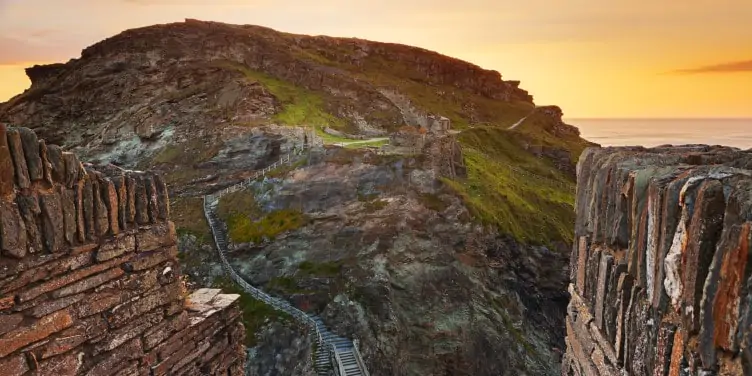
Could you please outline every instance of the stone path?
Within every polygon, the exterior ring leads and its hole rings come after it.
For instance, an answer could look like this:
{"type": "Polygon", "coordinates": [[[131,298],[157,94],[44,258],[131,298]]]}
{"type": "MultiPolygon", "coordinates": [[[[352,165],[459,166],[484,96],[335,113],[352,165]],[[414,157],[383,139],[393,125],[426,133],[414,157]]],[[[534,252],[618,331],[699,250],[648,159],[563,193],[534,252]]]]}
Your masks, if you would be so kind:
{"type": "Polygon", "coordinates": [[[240,276],[232,267],[226,257],[228,241],[225,225],[216,217],[216,207],[221,196],[245,188],[253,181],[264,176],[268,172],[285,164],[292,164],[293,157],[300,154],[288,154],[270,166],[255,173],[251,178],[213,194],[204,196],[204,212],[212,233],[224,271],[233,281],[252,297],[265,303],[277,310],[288,314],[295,319],[312,330],[317,344],[317,350],[315,356],[315,367],[319,376],[328,376],[333,374],[339,376],[370,376],[357,347],[357,342],[337,335],[328,329],[320,318],[316,315],[305,313],[285,300],[274,297],[251,285],[240,276]]]}

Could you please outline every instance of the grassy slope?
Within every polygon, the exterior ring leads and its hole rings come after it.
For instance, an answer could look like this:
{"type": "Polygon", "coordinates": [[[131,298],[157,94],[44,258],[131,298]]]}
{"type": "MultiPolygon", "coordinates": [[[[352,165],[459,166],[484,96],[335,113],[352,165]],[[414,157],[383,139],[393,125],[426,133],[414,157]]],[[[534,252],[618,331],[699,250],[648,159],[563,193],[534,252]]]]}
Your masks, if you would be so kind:
{"type": "Polygon", "coordinates": [[[491,127],[483,127],[462,132],[459,137],[462,144],[468,171],[468,178],[463,180],[446,181],[463,199],[478,220],[485,224],[497,226],[502,232],[507,233],[522,241],[543,244],[553,241],[572,242],[571,227],[574,222],[574,183],[555,169],[544,160],[535,157],[521,148],[515,140],[518,136],[513,132],[491,127]]]}
{"type": "MultiPolygon", "coordinates": [[[[521,147],[521,143],[568,149],[575,160],[585,145],[579,138],[563,139],[554,136],[547,131],[552,120],[540,115],[533,115],[513,132],[505,129],[531,112],[533,105],[524,102],[511,103],[494,100],[454,88],[429,85],[412,76],[408,67],[376,57],[368,60],[360,67],[336,63],[312,51],[298,51],[299,57],[310,61],[343,69],[353,76],[369,82],[374,86],[395,89],[408,97],[416,107],[446,116],[452,120],[453,128],[463,130],[459,137],[468,167],[468,179],[445,181],[465,202],[480,222],[494,226],[522,241],[543,244],[555,241],[572,242],[571,227],[574,221],[573,205],[574,182],[556,171],[546,160],[535,157],[521,147]],[[463,108],[463,103],[473,103],[474,116],[483,120],[471,124],[470,116],[463,108]]],[[[345,128],[345,122],[326,111],[327,94],[314,92],[236,64],[231,67],[240,71],[249,79],[261,83],[283,104],[283,110],[276,114],[274,120],[289,125],[313,125],[319,127],[345,128]]],[[[261,233],[276,233],[273,229],[251,227],[238,216],[229,216],[230,226],[234,228],[237,240],[255,240],[261,233]]],[[[289,213],[277,213],[270,221],[279,222],[278,216],[286,217],[282,222],[299,223],[295,218],[287,218],[289,213]]]]}

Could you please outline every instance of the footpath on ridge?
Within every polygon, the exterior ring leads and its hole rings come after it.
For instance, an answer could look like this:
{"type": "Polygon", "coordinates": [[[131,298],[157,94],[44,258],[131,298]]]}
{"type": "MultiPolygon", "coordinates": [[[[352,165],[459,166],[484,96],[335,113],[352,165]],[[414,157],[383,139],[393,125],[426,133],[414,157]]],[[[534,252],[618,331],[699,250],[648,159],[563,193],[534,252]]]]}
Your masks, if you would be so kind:
{"type": "Polygon", "coordinates": [[[279,311],[286,313],[305,326],[311,329],[317,346],[315,357],[315,367],[318,375],[323,376],[332,374],[339,376],[370,376],[357,347],[357,342],[337,335],[328,329],[321,318],[316,315],[303,312],[285,300],[274,297],[248,283],[233,269],[226,256],[228,241],[225,225],[218,218],[216,214],[216,208],[222,196],[246,188],[257,179],[264,178],[268,172],[286,164],[291,166],[294,158],[302,155],[304,151],[311,148],[307,144],[303,149],[283,156],[280,160],[265,168],[254,173],[250,178],[212,194],[204,196],[204,213],[211,229],[223,269],[230,278],[249,295],[279,311]]]}

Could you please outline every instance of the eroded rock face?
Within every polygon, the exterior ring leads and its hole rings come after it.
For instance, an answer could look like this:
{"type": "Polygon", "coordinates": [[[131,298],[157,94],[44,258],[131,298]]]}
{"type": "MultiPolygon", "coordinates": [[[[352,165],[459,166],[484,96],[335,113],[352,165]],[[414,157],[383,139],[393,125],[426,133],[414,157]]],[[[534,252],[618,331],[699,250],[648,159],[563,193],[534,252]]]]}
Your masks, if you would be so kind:
{"type": "Polygon", "coordinates": [[[568,317],[567,349],[562,375],[598,374],[617,375],[627,372],[634,375],[731,375],[752,374],[752,363],[748,356],[752,349],[751,308],[752,264],[749,260],[752,220],[752,152],[716,146],[691,145],[674,147],[586,149],[577,167],[578,181],[576,234],[578,241],[571,255],[571,299],[568,317]]]}
{"type": "Polygon", "coordinates": [[[260,286],[272,294],[285,297],[302,309],[320,314],[329,328],[344,336],[358,338],[370,375],[452,374],[495,375],[552,375],[557,373],[562,342],[565,300],[566,258],[559,250],[520,244],[507,237],[476,226],[460,200],[448,191],[430,170],[431,161],[412,158],[395,158],[345,149],[332,148],[309,156],[307,162],[290,173],[254,184],[251,191],[261,216],[281,210],[296,210],[306,215],[308,221],[301,227],[265,241],[234,244],[228,256],[235,269],[251,283],[260,286]]]}

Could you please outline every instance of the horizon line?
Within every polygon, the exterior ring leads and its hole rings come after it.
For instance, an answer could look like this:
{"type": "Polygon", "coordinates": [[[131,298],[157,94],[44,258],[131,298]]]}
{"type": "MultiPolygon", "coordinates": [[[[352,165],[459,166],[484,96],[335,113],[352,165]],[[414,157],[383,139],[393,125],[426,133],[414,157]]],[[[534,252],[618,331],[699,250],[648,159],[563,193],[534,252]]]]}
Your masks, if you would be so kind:
{"type": "Polygon", "coordinates": [[[563,117],[562,120],[752,120],[752,115],[744,117],[606,117],[602,116],[594,117],[563,117]]]}

